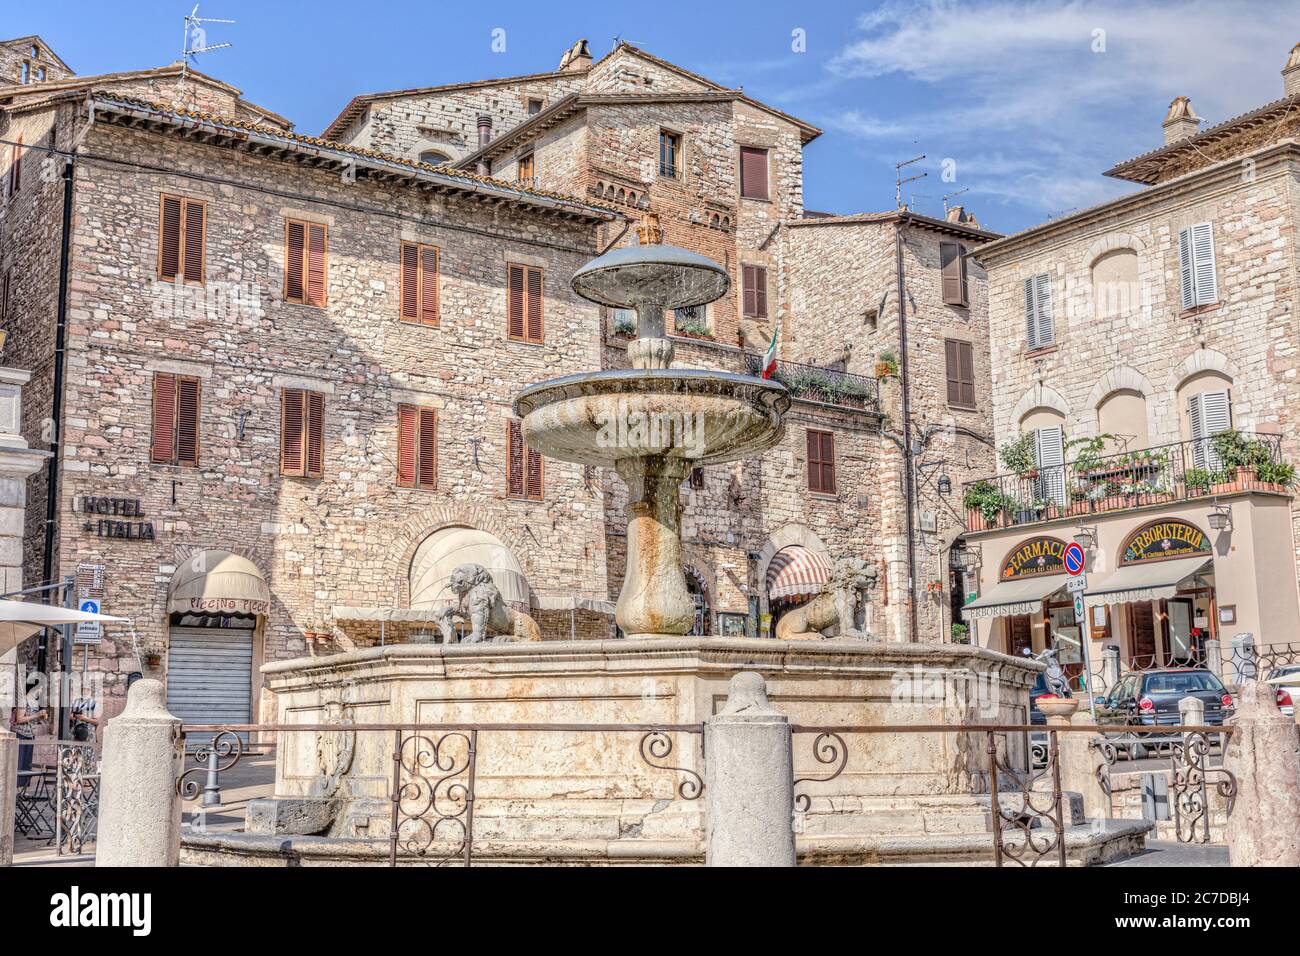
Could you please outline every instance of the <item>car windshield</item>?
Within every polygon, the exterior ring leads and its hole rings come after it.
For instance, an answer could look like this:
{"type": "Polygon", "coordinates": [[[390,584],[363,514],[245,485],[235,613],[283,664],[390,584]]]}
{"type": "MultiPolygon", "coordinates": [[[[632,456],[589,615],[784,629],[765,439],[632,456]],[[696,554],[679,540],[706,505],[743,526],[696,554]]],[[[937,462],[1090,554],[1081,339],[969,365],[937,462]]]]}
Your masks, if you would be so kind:
{"type": "Polygon", "coordinates": [[[1217,678],[1205,671],[1183,671],[1153,674],[1147,676],[1145,690],[1147,694],[1157,693],[1186,693],[1198,691],[1220,691],[1224,688],[1217,678]]]}
{"type": "Polygon", "coordinates": [[[1300,678],[1300,665],[1290,665],[1273,669],[1268,675],[1270,678],[1280,676],[1294,676],[1300,678]]]}

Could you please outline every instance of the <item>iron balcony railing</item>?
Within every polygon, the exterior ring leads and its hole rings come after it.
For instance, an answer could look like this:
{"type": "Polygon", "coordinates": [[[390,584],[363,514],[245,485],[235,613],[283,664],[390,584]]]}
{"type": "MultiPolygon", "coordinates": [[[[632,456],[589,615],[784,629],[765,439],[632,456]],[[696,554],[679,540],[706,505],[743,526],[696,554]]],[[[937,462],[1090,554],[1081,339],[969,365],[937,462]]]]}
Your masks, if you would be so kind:
{"type": "Polygon", "coordinates": [[[967,511],[968,528],[973,531],[1037,523],[1064,517],[1078,516],[1250,490],[1288,492],[1291,485],[1290,469],[1282,460],[1279,435],[1250,435],[1234,432],[1111,455],[1081,457],[1068,464],[1033,469],[1023,474],[1004,474],[965,483],[962,498],[967,511]]]}
{"type": "MultiPolygon", "coordinates": [[[[786,386],[793,396],[822,403],[876,411],[879,407],[879,388],[877,379],[861,375],[817,366],[779,360],[772,378],[786,386]]],[[[745,354],[746,365],[751,374],[760,374],[763,366],[763,357],[755,354],[745,354]]]]}

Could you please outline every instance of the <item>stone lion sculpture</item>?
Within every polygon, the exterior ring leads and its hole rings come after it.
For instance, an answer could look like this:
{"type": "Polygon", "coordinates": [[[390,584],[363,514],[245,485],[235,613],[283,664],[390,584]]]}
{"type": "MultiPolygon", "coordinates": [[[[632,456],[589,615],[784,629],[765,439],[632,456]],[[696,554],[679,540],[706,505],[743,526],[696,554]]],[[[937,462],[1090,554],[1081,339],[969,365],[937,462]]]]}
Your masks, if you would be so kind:
{"type": "Polygon", "coordinates": [[[436,619],[445,645],[455,642],[454,621],[459,619],[470,624],[470,632],[463,637],[463,643],[479,643],[491,636],[502,641],[541,641],[540,629],[531,616],[512,609],[505,603],[488,569],[476,564],[466,564],[456,568],[449,577],[449,587],[456,596],[457,603],[440,611],[436,619]]]}
{"type": "Polygon", "coordinates": [[[786,640],[820,639],[826,636],[823,632],[835,628],[831,636],[871,640],[871,636],[863,627],[867,604],[865,595],[875,586],[878,573],[876,566],[859,557],[837,559],[827,590],[807,603],[788,612],[776,624],[776,638],[786,640]]]}

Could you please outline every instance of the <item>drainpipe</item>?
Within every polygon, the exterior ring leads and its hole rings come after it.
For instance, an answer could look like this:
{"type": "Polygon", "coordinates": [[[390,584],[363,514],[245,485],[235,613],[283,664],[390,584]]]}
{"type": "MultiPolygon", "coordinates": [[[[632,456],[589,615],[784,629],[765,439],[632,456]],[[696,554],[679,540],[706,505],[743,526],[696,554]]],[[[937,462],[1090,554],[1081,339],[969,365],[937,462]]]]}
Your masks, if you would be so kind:
{"type": "MultiPolygon", "coordinates": [[[[478,146],[481,149],[489,144],[492,138],[492,116],[487,114],[479,114],[477,118],[478,146]]],[[[486,158],[480,158],[476,165],[476,171],[478,175],[485,176],[489,175],[489,165],[486,158]]]]}
{"type": "Polygon", "coordinates": [[[910,412],[908,341],[903,257],[904,247],[903,233],[904,219],[900,216],[896,223],[896,292],[898,313],[900,354],[899,359],[901,402],[907,549],[907,572],[908,582],[907,601],[909,620],[909,642],[918,642],[917,614],[915,596],[916,562],[914,539],[914,476],[910,412]]]}

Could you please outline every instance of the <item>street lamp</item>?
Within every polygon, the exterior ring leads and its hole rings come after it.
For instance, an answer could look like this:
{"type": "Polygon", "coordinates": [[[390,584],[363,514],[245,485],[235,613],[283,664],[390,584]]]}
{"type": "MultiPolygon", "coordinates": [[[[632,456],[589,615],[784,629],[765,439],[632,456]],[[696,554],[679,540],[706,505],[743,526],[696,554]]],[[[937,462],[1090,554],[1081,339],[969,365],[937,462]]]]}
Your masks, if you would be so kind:
{"type": "Polygon", "coordinates": [[[941,473],[938,478],[937,485],[939,493],[946,495],[950,494],[952,490],[952,483],[950,477],[945,473],[941,473]]]}
{"type": "Polygon", "coordinates": [[[1213,531],[1222,531],[1233,526],[1230,506],[1219,506],[1216,501],[1208,518],[1209,525],[1213,531]]]}
{"type": "Polygon", "coordinates": [[[1081,525],[1079,529],[1073,537],[1073,541],[1085,549],[1094,549],[1097,545],[1097,528],[1085,526],[1081,525]]]}
{"type": "Polygon", "coordinates": [[[982,565],[982,552],[980,548],[976,547],[964,547],[959,553],[959,558],[962,569],[968,573],[973,573],[979,569],[982,565]]]}

